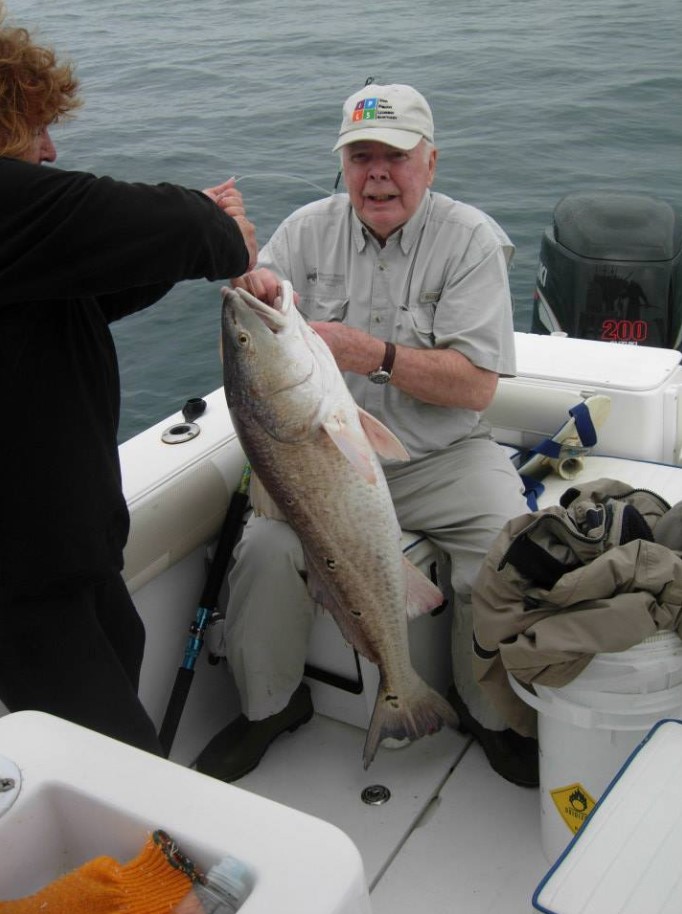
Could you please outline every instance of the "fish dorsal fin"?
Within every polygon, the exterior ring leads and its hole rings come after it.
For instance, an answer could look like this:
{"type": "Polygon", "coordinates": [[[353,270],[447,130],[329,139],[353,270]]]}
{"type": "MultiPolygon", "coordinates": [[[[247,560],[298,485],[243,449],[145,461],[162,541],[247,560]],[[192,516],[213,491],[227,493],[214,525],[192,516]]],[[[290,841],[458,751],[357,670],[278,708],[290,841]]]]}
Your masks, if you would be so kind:
{"type": "Polygon", "coordinates": [[[286,520],[284,515],[259,478],[252,470],[250,478],[250,499],[254,514],[257,516],[262,516],[277,520],[286,520]]]}
{"type": "Polygon", "coordinates": [[[335,413],[322,423],[322,427],[332,441],[344,456],[364,479],[371,485],[375,484],[377,480],[372,451],[367,442],[367,438],[358,431],[350,427],[347,422],[335,413]]]}
{"type": "Polygon", "coordinates": [[[375,451],[385,458],[409,461],[410,456],[398,438],[381,422],[362,408],[358,407],[359,417],[366,435],[375,451]]]}
{"type": "Polygon", "coordinates": [[[403,555],[407,578],[407,612],[408,620],[414,619],[442,605],[444,601],[444,596],[438,587],[418,568],[403,555]]]}

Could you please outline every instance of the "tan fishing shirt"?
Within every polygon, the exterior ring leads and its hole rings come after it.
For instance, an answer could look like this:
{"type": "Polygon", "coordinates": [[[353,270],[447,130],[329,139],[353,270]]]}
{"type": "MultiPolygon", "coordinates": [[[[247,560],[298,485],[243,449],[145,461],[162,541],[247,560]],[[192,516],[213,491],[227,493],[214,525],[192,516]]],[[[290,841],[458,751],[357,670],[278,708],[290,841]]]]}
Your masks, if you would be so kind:
{"type": "MultiPolygon", "coordinates": [[[[302,207],[284,221],[260,253],[259,264],[290,280],[300,296],[300,310],[311,321],[342,321],[375,337],[416,348],[454,348],[477,366],[507,376],[515,374],[515,359],[512,310],[507,271],[514,249],[504,231],[481,210],[429,191],[415,215],[381,247],[355,215],[347,194],[338,194],[302,207]]],[[[412,398],[392,385],[375,385],[363,376],[349,372],[344,377],[356,401],[396,433],[413,458],[438,451],[478,430],[481,419],[477,411],[431,405],[412,398]]]]}

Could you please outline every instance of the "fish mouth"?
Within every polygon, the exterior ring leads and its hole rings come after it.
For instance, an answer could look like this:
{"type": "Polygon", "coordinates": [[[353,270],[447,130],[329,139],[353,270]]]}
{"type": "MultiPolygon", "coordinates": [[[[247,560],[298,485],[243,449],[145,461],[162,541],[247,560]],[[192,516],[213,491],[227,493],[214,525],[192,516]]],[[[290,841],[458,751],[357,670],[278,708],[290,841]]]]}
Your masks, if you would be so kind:
{"type": "Polygon", "coordinates": [[[289,322],[289,311],[293,301],[293,290],[290,283],[285,281],[280,290],[280,294],[275,300],[275,306],[270,306],[242,288],[232,289],[226,288],[222,289],[224,301],[239,302],[247,306],[249,310],[259,318],[268,329],[275,333],[279,332],[285,329],[289,322]]]}
{"type": "Polygon", "coordinates": [[[269,329],[275,333],[285,328],[288,322],[288,317],[283,308],[285,297],[284,293],[275,300],[278,307],[271,306],[257,298],[252,294],[241,288],[236,290],[242,302],[247,305],[250,309],[269,329]]]}

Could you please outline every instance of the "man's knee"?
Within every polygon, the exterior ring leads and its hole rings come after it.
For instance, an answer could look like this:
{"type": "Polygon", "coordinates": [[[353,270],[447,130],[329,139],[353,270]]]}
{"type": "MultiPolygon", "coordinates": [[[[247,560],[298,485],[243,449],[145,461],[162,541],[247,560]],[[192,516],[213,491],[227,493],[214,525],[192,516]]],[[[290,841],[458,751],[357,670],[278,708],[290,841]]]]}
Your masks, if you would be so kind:
{"type": "Polygon", "coordinates": [[[244,566],[248,566],[252,573],[258,573],[261,568],[270,574],[276,567],[292,566],[300,571],[304,571],[304,560],[302,547],[299,538],[287,523],[262,517],[251,517],[246,526],[242,538],[235,550],[235,561],[244,566]]]}

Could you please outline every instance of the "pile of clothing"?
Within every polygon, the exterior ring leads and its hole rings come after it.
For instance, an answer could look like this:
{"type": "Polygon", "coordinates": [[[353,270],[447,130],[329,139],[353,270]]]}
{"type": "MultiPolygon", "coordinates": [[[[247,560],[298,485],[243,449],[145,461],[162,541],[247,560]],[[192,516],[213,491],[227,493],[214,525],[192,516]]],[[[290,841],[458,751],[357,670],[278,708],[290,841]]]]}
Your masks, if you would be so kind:
{"type": "Polygon", "coordinates": [[[567,489],[558,505],[512,519],[505,525],[483,563],[472,594],[474,617],[474,670],[482,688],[520,735],[536,736],[536,713],[513,692],[508,680],[508,672],[532,691],[533,682],[560,688],[576,677],[597,653],[624,651],[660,631],[676,631],[682,638],[682,502],[672,507],[657,494],[612,479],[600,479],[567,489]]]}

